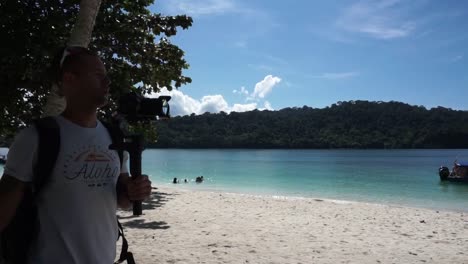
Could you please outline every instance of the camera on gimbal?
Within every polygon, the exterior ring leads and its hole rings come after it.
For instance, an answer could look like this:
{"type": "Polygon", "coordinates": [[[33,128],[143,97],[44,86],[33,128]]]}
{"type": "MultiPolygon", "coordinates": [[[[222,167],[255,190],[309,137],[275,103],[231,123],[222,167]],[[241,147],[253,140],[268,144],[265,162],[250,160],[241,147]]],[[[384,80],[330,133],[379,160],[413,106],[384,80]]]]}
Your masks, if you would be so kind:
{"type": "MultiPolygon", "coordinates": [[[[125,151],[129,154],[130,173],[133,179],[142,175],[141,161],[142,159],[142,153],[145,148],[145,142],[144,133],[139,132],[135,133],[130,131],[129,126],[141,121],[150,123],[158,119],[168,119],[170,118],[168,101],[172,98],[169,96],[161,96],[157,98],[147,98],[135,92],[131,92],[120,96],[117,111],[113,114],[109,128],[115,131],[114,135],[113,142],[108,149],[116,150],[122,153],[125,151]]],[[[133,201],[133,215],[142,215],[142,201],[133,201]]]]}
{"type": "Polygon", "coordinates": [[[119,100],[119,105],[117,111],[119,114],[125,116],[125,119],[131,122],[140,121],[148,121],[155,120],[156,116],[159,119],[168,119],[170,116],[170,108],[168,102],[171,98],[170,96],[160,96],[157,98],[147,98],[141,95],[134,92],[133,92],[122,95],[119,100]]]}

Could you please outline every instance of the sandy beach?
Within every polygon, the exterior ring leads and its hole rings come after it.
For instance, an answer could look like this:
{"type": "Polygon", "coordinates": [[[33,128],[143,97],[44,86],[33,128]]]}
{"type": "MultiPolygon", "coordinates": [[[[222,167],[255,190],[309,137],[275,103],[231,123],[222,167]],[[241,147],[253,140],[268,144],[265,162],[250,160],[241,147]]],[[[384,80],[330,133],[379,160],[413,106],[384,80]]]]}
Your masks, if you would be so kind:
{"type": "Polygon", "coordinates": [[[119,215],[124,226],[130,247],[138,264],[149,263],[402,263],[468,263],[468,213],[444,211],[373,204],[316,199],[271,197],[166,188],[154,189],[152,200],[144,203],[144,216],[133,217],[130,211],[120,211],[119,215]]]}

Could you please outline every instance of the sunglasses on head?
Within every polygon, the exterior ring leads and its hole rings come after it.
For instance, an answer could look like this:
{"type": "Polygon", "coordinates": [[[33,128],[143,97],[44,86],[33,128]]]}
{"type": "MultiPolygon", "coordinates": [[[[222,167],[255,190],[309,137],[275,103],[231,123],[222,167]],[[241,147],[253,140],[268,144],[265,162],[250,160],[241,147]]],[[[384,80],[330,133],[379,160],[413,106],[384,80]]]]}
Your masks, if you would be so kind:
{"type": "Polygon", "coordinates": [[[59,67],[62,68],[65,61],[67,57],[68,57],[83,53],[89,53],[89,51],[87,48],[75,46],[70,46],[72,47],[66,47],[63,52],[60,62],[59,67]]]}

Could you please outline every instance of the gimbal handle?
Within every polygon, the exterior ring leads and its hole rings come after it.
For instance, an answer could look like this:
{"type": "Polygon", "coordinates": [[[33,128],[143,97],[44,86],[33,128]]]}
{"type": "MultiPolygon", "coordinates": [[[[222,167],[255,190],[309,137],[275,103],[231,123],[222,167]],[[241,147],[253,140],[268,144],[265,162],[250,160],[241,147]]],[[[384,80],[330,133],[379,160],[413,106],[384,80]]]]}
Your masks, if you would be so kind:
{"type": "MultiPolygon", "coordinates": [[[[142,135],[133,135],[129,136],[125,136],[123,142],[114,143],[108,148],[115,150],[121,150],[129,152],[130,166],[130,172],[132,180],[136,179],[136,178],[141,176],[142,172],[142,165],[141,167],[142,159],[142,153],[144,149],[144,139],[142,135]]],[[[142,201],[133,201],[133,215],[138,216],[142,214],[142,201]]]]}

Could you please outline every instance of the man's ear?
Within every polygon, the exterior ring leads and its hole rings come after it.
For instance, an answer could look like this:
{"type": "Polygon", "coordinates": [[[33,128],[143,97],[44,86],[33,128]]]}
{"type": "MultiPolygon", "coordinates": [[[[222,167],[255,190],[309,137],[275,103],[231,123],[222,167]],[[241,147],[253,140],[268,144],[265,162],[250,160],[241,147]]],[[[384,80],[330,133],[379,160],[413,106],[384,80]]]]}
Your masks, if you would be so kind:
{"type": "Polygon", "coordinates": [[[73,73],[69,72],[64,72],[62,76],[62,84],[65,83],[67,83],[74,80],[75,76],[73,73]]]}
{"type": "Polygon", "coordinates": [[[62,76],[61,82],[58,85],[58,95],[63,96],[61,97],[65,96],[66,89],[68,89],[65,87],[69,87],[76,79],[76,75],[70,72],[64,72],[62,76]]]}
{"type": "Polygon", "coordinates": [[[57,84],[57,94],[61,97],[63,97],[64,96],[63,87],[61,83],[59,84],[57,84]]]}

